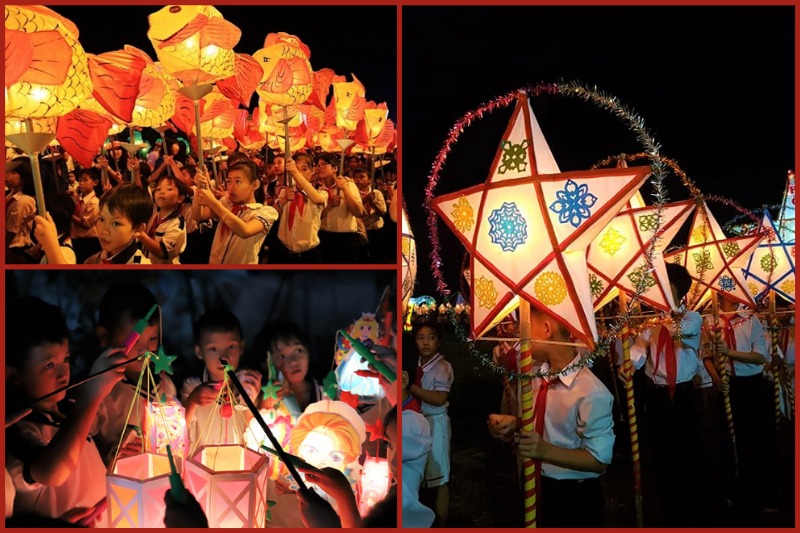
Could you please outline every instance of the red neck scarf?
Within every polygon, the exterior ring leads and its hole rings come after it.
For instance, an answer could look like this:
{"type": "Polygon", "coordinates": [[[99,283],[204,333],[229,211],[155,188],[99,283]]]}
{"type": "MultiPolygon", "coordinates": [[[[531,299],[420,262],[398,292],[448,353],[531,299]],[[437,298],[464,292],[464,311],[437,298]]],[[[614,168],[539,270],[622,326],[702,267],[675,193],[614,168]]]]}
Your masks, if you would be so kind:
{"type": "Polygon", "coordinates": [[[293,200],[290,207],[288,215],[288,223],[290,231],[293,227],[294,219],[297,212],[302,216],[304,212],[305,204],[305,194],[301,191],[296,190],[294,196],[293,200]]]}
{"type": "Polygon", "coordinates": [[[659,332],[656,353],[655,369],[658,369],[661,354],[665,354],[665,363],[667,379],[667,383],[671,400],[676,390],[677,378],[677,360],[674,340],[669,330],[666,326],[662,326],[659,332]]]}

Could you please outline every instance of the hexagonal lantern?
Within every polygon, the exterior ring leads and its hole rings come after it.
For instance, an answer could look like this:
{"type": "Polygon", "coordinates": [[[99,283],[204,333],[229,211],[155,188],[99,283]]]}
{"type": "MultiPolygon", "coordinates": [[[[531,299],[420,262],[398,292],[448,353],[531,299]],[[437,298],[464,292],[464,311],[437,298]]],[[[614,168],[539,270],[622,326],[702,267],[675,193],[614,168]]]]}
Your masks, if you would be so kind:
{"type": "MultiPolygon", "coordinates": [[[[106,475],[109,521],[109,527],[154,528],[163,528],[165,511],[164,494],[170,486],[168,477],[170,473],[169,459],[166,455],[147,453],[117,460],[111,473],[106,475]]],[[[176,467],[180,470],[180,458],[175,457],[176,467]]]]}
{"type": "Polygon", "coordinates": [[[266,523],[268,466],[269,462],[266,457],[241,445],[232,444],[228,445],[210,445],[199,448],[186,462],[184,482],[188,490],[194,495],[205,511],[210,527],[245,528],[264,528],[266,523]]]}

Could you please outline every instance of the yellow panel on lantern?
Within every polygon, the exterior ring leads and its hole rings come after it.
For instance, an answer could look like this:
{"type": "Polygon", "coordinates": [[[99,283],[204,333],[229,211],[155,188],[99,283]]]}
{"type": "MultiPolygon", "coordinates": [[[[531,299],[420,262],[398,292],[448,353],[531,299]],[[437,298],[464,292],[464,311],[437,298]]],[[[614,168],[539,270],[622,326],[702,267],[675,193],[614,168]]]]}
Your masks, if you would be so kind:
{"type": "Polygon", "coordinates": [[[366,103],[365,96],[365,88],[357,78],[353,76],[353,82],[341,82],[333,84],[336,113],[336,125],[347,130],[355,130],[357,124],[364,116],[364,107],[366,103]]]}
{"type": "Polygon", "coordinates": [[[312,68],[304,48],[298,45],[299,41],[296,37],[285,34],[269,34],[264,47],[253,54],[253,58],[261,65],[263,72],[261,80],[257,88],[258,95],[267,103],[279,105],[287,105],[301,104],[307,100],[313,89],[313,81],[312,68]]]}
{"type": "Polygon", "coordinates": [[[203,97],[205,109],[201,118],[201,133],[203,137],[219,139],[231,136],[233,132],[237,106],[235,102],[224,95],[216,88],[211,92],[203,97]]]}
{"type": "Polygon", "coordinates": [[[5,66],[5,115],[26,118],[56,117],[64,115],[76,108],[80,102],[91,94],[93,87],[89,74],[87,57],[78,40],[79,31],[73,23],[44,6],[13,6],[5,5],[5,37],[7,62],[5,66]]]}
{"type": "MultiPolygon", "coordinates": [[[[55,133],[57,125],[57,117],[48,117],[50,118],[36,119],[32,119],[33,132],[40,133],[55,133]]],[[[7,118],[5,122],[5,136],[26,132],[25,121],[23,120],[12,118],[7,118]]]]}
{"type": "Polygon", "coordinates": [[[417,263],[415,239],[409,223],[404,209],[401,214],[402,218],[401,225],[402,229],[401,246],[402,266],[401,264],[402,282],[402,303],[403,314],[405,316],[409,300],[413,293],[414,286],[416,281],[417,263]]]}
{"type": "MultiPolygon", "coordinates": [[[[158,127],[162,125],[175,113],[176,105],[175,93],[170,88],[174,81],[161,65],[154,62],[144,54],[147,59],[147,65],[142,74],[142,80],[133,113],[132,125],[143,127],[158,127]]],[[[125,46],[126,51],[132,51],[133,47],[125,46]]]]}
{"type": "Polygon", "coordinates": [[[375,109],[365,109],[364,116],[365,123],[368,135],[371,141],[373,141],[379,136],[385,125],[388,117],[388,108],[377,108],[375,109]]]}

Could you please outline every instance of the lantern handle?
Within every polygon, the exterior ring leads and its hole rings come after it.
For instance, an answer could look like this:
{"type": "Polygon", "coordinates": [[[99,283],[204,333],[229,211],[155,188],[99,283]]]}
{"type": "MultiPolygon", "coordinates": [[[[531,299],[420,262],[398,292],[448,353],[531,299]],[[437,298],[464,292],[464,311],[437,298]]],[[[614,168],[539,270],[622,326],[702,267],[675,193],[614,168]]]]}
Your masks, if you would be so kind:
{"type": "Polygon", "coordinates": [[[170,444],[166,444],[166,448],[171,472],[169,476],[169,481],[173,498],[180,503],[187,503],[188,501],[187,492],[177,471],[170,444]]]}
{"type": "Polygon", "coordinates": [[[396,373],[384,363],[376,358],[376,357],[363,343],[349,335],[346,331],[342,330],[338,330],[350,343],[354,350],[379,372],[379,373],[391,383],[395,382],[397,377],[396,373]]]}
{"type": "Polygon", "coordinates": [[[238,391],[241,397],[269,439],[281,460],[286,466],[292,476],[298,484],[302,493],[307,494],[309,490],[299,473],[297,471],[289,455],[281,446],[259,412],[236,375],[235,371],[225,359],[220,359],[220,363],[227,367],[226,373],[238,391]]]}

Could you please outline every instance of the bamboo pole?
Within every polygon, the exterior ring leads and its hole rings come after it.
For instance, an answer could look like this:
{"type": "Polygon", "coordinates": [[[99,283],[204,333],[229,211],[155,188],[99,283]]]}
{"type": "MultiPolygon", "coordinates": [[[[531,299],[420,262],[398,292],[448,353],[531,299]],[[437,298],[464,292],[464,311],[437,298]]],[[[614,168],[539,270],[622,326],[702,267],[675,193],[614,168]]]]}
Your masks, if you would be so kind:
{"type": "MultiPolygon", "coordinates": [[[[724,390],[723,395],[724,408],[728,430],[732,445],[734,465],[734,474],[738,479],[738,452],[736,443],[734,423],[729,390],[724,390]]],[[[727,362],[726,357],[717,351],[715,342],[714,353],[717,357],[717,361],[720,377],[724,384],[730,382],[727,369],[727,362]]],[[[715,341],[719,341],[722,337],[719,328],[719,306],[716,292],[711,297],[714,320],[715,341]]]]}
{"type": "Polygon", "coordinates": [[[781,376],[783,364],[778,353],[779,334],[778,329],[779,324],[776,313],[775,291],[770,290],[768,295],[770,311],[768,322],[770,328],[771,342],[771,371],[773,386],[776,430],[779,427],[782,419],[781,408],[781,376]]]}
{"type": "MultiPolygon", "coordinates": [[[[641,464],[639,446],[638,428],[635,405],[632,374],[634,370],[630,355],[631,339],[627,320],[622,326],[623,367],[626,378],[624,382],[631,446],[634,481],[634,488],[636,519],[636,524],[639,528],[643,527],[643,504],[641,474],[641,464]]],[[[624,314],[627,304],[627,294],[620,290],[619,301],[620,313],[624,314]]]]}
{"type": "MultiPolygon", "coordinates": [[[[538,504],[536,494],[536,464],[534,460],[526,458],[523,462],[524,517],[525,528],[537,528],[537,510],[538,504]]],[[[521,298],[520,303],[520,329],[521,345],[520,374],[525,375],[532,373],[533,366],[530,319],[530,304],[521,298]]],[[[520,431],[534,432],[533,393],[533,387],[532,380],[522,382],[521,407],[521,426],[520,431]]]]}

